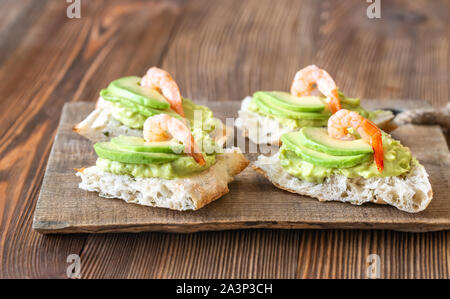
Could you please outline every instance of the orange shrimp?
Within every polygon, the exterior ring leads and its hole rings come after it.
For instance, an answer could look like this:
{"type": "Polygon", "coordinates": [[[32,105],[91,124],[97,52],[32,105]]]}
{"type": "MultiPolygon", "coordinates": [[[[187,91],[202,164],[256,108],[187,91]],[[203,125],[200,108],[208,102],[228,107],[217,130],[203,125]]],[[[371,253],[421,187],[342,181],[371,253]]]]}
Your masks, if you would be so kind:
{"type": "Polygon", "coordinates": [[[156,89],[159,92],[168,100],[173,110],[183,117],[184,117],[184,110],[182,104],[182,97],[178,86],[169,73],[164,70],[160,69],[156,67],[151,67],[141,81],[141,85],[156,89]]]}
{"type": "Polygon", "coordinates": [[[339,139],[354,139],[354,136],[348,133],[347,128],[352,127],[359,133],[363,139],[367,140],[371,145],[374,151],[374,159],[376,163],[378,171],[382,172],[384,168],[384,157],[382,139],[382,131],[373,123],[369,120],[359,115],[357,112],[341,109],[329,118],[328,123],[328,133],[331,137],[339,139]]]}
{"type": "Polygon", "coordinates": [[[144,123],[143,130],[144,139],[148,142],[169,140],[172,137],[182,142],[185,146],[185,153],[193,157],[195,161],[201,165],[205,165],[205,161],[201,151],[200,152],[191,133],[191,132],[184,122],[166,114],[159,114],[148,118],[144,123]]]}
{"type": "Polygon", "coordinates": [[[314,65],[311,65],[304,68],[297,72],[292,83],[291,88],[291,94],[295,96],[305,96],[314,95],[317,90],[325,96],[327,97],[328,106],[333,114],[342,108],[341,105],[337,87],[334,81],[330,75],[326,71],[321,69],[314,65]]]}

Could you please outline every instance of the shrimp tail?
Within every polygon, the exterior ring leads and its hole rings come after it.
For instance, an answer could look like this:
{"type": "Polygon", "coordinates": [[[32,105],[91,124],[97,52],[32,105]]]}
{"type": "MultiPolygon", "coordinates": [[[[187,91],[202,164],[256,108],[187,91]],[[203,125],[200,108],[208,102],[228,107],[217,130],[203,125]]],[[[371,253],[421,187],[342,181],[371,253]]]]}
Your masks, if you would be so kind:
{"type": "Polygon", "coordinates": [[[329,100],[329,105],[330,109],[333,114],[342,109],[341,103],[338,91],[339,90],[335,89],[332,91],[332,95],[329,100]]]}
{"type": "Polygon", "coordinates": [[[194,136],[191,136],[190,145],[189,143],[185,150],[185,153],[191,156],[199,165],[204,166],[206,163],[202,153],[198,149],[197,145],[193,137],[194,136]]]}
{"type": "Polygon", "coordinates": [[[372,140],[372,146],[374,150],[374,159],[376,163],[378,171],[381,173],[383,171],[384,167],[384,158],[382,142],[382,138],[381,133],[378,133],[372,140]]]}
{"type": "Polygon", "coordinates": [[[382,134],[379,128],[373,123],[369,120],[365,119],[363,123],[363,127],[365,131],[370,137],[370,142],[372,147],[374,151],[374,158],[377,168],[380,173],[383,171],[384,167],[384,156],[382,138],[382,134]]]}
{"type": "Polygon", "coordinates": [[[182,106],[181,107],[176,105],[171,104],[171,108],[178,114],[184,118],[185,117],[184,110],[182,106]]]}
{"type": "Polygon", "coordinates": [[[193,153],[192,156],[197,163],[202,166],[204,166],[206,163],[202,154],[200,153],[193,153]]]}

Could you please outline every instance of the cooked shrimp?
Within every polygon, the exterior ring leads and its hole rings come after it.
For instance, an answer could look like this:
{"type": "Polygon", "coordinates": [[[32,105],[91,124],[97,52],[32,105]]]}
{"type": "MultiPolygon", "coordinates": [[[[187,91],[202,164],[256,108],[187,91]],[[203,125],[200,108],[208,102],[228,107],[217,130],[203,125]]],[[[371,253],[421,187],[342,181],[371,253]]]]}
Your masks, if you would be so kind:
{"type": "Polygon", "coordinates": [[[173,110],[183,117],[184,117],[184,110],[182,104],[182,99],[180,91],[178,86],[169,73],[164,70],[160,69],[156,67],[151,67],[141,81],[141,85],[156,89],[168,100],[173,110]]]}
{"type": "Polygon", "coordinates": [[[382,173],[384,166],[384,157],[382,139],[382,132],[378,127],[369,120],[359,115],[357,112],[341,109],[329,118],[328,123],[328,133],[331,137],[339,139],[354,139],[354,136],[348,133],[347,128],[352,127],[359,133],[363,139],[367,140],[371,145],[374,151],[374,159],[376,163],[378,171],[382,173]]]}
{"type": "Polygon", "coordinates": [[[320,91],[323,95],[327,97],[327,102],[332,114],[341,109],[340,99],[338,93],[338,89],[333,79],[326,71],[321,69],[314,65],[311,65],[304,68],[297,72],[292,83],[291,88],[291,94],[297,96],[306,96],[313,95],[316,90],[320,91]]]}
{"type": "Polygon", "coordinates": [[[190,131],[186,124],[180,120],[166,114],[159,114],[148,118],[144,123],[143,130],[144,139],[148,142],[169,140],[172,137],[182,142],[185,146],[185,153],[193,157],[195,161],[201,165],[205,165],[205,161],[201,152],[200,152],[190,131]]]}

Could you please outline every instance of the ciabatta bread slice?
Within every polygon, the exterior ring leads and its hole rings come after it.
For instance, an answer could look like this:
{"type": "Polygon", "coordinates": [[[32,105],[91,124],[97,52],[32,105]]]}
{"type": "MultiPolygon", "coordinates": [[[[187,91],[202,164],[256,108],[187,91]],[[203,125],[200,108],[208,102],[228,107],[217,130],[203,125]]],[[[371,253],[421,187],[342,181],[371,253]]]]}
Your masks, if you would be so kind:
{"type": "Polygon", "coordinates": [[[279,155],[276,154],[270,157],[260,155],[253,166],[254,170],[262,174],[276,186],[281,189],[291,192],[316,198],[321,201],[339,201],[359,205],[366,203],[388,204],[406,212],[415,213],[422,211],[428,207],[433,195],[431,185],[428,179],[428,175],[424,167],[415,160],[412,161],[412,168],[407,174],[397,177],[371,178],[367,179],[361,178],[349,178],[343,175],[337,174],[325,179],[323,183],[313,183],[302,180],[287,173],[280,164],[279,159],[279,155]]]}
{"type": "MultiPolygon", "coordinates": [[[[280,145],[280,139],[282,135],[293,131],[294,130],[284,125],[275,118],[268,117],[255,112],[249,109],[249,107],[252,97],[247,97],[242,101],[241,108],[238,112],[239,117],[237,118],[235,123],[236,127],[240,129],[245,137],[248,137],[254,144],[265,144],[280,145]]],[[[392,127],[390,124],[395,115],[390,111],[385,111],[379,114],[373,122],[380,128],[388,132],[389,132],[392,127]]]]}
{"type": "Polygon", "coordinates": [[[79,186],[83,190],[99,192],[100,197],[122,199],[127,202],[148,206],[166,208],[182,211],[191,210],[196,210],[221,197],[229,192],[228,185],[233,179],[233,177],[241,172],[248,166],[249,162],[243,155],[239,149],[234,148],[232,149],[225,149],[223,154],[216,155],[216,163],[208,169],[204,171],[185,178],[172,179],[172,180],[156,178],[136,178],[124,175],[118,175],[106,172],[95,166],[78,170],[77,174],[82,180],[79,186]]]}
{"type": "MultiPolygon", "coordinates": [[[[107,141],[111,138],[121,135],[142,137],[142,129],[133,129],[129,128],[113,118],[111,110],[111,104],[106,101],[102,101],[102,107],[97,108],[93,111],[82,121],[73,127],[73,131],[89,139],[94,142],[98,142],[107,141]]],[[[221,147],[225,145],[227,141],[233,133],[233,129],[223,125],[210,133],[211,138],[221,147]]]]}

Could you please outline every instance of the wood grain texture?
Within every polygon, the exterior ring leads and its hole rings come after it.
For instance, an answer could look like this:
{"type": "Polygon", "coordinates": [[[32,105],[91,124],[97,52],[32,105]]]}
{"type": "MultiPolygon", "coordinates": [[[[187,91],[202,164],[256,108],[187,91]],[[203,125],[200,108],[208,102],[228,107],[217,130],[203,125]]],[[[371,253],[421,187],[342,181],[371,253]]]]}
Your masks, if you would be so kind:
{"type": "MultiPolygon", "coordinates": [[[[415,232],[450,230],[450,154],[444,137],[440,128],[433,126],[404,126],[395,130],[392,134],[410,148],[413,154],[427,169],[433,188],[433,201],[425,211],[417,214],[406,213],[389,206],[372,205],[356,206],[334,202],[323,203],[308,197],[281,191],[249,167],[236,177],[234,182],[229,185],[230,192],[218,200],[197,211],[181,212],[129,204],[121,200],[109,200],[100,198],[96,192],[81,191],[78,187],[80,180],[75,174],[74,169],[95,165],[96,155],[93,150],[91,142],[73,132],[72,127],[84,119],[94,108],[94,103],[79,103],[65,104],[34,215],[33,228],[41,233],[120,232],[165,231],[181,233],[214,230],[223,230],[257,228],[316,228],[391,229],[415,232]],[[415,138],[417,133],[424,138],[415,138]],[[431,149],[427,144],[434,144],[431,149]]],[[[214,115],[223,121],[236,116],[241,102],[209,102],[214,115]]],[[[388,107],[403,108],[400,103],[405,102],[412,108],[423,107],[424,101],[397,101],[386,100],[381,102],[388,107]]],[[[245,144],[236,141],[232,144],[240,144],[242,150],[249,160],[254,160],[259,155],[245,150],[245,144]]],[[[243,136],[241,131],[234,136],[243,136]]],[[[376,105],[374,100],[369,104],[376,105]]]]}
{"type": "Polygon", "coordinates": [[[448,101],[450,92],[449,3],[445,0],[401,0],[383,1],[381,20],[370,20],[365,17],[366,3],[360,0],[286,1],[251,0],[203,1],[82,1],[82,19],[70,20],[65,17],[65,1],[21,1],[5,0],[0,3],[0,277],[65,277],[67,255],[73,253],[82,255],[82,277],[291,277],[365,277],[365,260],[368,253],[379,253],[382,263],[382,278],[450,278],[450,232],[417,234],[382,231],[309,230],[305,231],[255,230],[174,235],[158,233],[94,235],[42,236],[31,230],[32,217],[47,160],[63,104],[68,101],[94,101],[99,90],[112,79],[129,74],[142,74],[148,66],[155,64],[165,67],[176,77],[185,95],[200,100],[238,100],[257,89],[286,89],[296,69],[313,62],[330,71],[344,91],[351,95],[382,99],[403,98],[420,98],[439,108],[448,101]]]}

